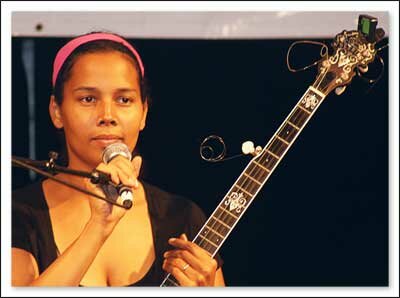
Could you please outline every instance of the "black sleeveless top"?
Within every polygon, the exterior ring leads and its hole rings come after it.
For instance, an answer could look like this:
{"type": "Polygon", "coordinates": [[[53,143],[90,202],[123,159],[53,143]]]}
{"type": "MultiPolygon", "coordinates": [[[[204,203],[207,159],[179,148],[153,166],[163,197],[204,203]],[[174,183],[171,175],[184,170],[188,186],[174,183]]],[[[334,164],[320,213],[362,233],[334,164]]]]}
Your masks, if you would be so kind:
{"type": "MultiPolygon", "coordinates": [[[[155,260],[147,273],[138,281],[130,286],[159,286],[166,275],[162,268],[163,259],[163,253],[174,248],[168,244],[168,239],[172,237],[179,237],[180,234],[185,233],[191,241],[206,221],[206,217],[200,208],[193,202],[182,197],[168,193],[156,187],[146,183],[143,183],[145,194],[147,199],[154,242],[155,256],[155,260]]],[[[23,249],[31,253],[36,260],[38,265],[40,275],[57,257],[57,249],[51,224],[49,212],[47,203],[45,199],[42,187],[42,181],[40,181],[20,189],[13,192],[12,209],[12,247],[23,249]]],[[[218,263],[218,267],[222,266],[223,261],[218,254],[215,257],[218,263]]]]}

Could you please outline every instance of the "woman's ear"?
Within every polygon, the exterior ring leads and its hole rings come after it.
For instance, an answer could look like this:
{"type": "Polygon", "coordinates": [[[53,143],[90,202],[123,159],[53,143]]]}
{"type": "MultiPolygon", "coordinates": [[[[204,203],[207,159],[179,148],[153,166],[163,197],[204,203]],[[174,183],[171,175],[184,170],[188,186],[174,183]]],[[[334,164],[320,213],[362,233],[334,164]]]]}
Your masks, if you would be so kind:
{"type": "Polygon", "coordinates": [[[59,129],[63,128],[63,124],[62,119],[61,112],[60,108],[55,99],[54,95],[51,95],[49,106],[49,110],[50,116],[54,126],[58,129],[59,129]]]}
{"type": "Polygon", "coordinates": [[[140,125],[140,131],[141,131],[145,128],[147,115],[148,110],[148,106],[147,99],[146,100],[143,104],[143,114],[140,125]]]}

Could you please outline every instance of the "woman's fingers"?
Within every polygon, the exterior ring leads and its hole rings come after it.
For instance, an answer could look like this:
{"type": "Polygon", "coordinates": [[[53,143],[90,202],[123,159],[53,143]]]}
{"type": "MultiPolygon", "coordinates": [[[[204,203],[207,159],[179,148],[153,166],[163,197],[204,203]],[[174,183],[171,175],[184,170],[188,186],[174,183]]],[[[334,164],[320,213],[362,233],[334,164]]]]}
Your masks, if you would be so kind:
{"type": "Polygon", "coordinates": [[[168,251],[164,253],[164,258],[169,259],[169,258],[174,259],[174,258],[181,259],[185,264],[189,264],[191,268],[203,273],[202,266],[202,261],[193,256],[190,252],[183,250],[171,250],[173,251],[168,251]]]}
{"type": "Polygon", "coordinates": [[[123,157],[117,156],[119,157],[114,158],[108,165],[112,166],[110,167],[115,167],[118,171],[119,176],[122,183],[133,187],[135,185],[136,177],[133,166],[130,161],[123,157]]]}
{"type": "Polygon", "coordinates": [[[199,258],[210,258],[211,256],[207,251],[201,248],[196,244],[192,242],[185,240],[183,240],[181,235],[181,238],[170,238],[168,242],[168,243],[177,248],[189,251],[191,253],[196,257],[199,258]]]}
{"type": "Polygon", "coordinates": [[[181,286],[190,286],[205,285],[205,278],[198,274],[189,264],[185,262],[181,259],[175,258],[170,258],[166,259],[165,258],[162,268],[169,273],[171,273],[177,280],[181,286]]]}
{"type": "Polygon", "coordinates": [[[139,185],[137,178],[139,174],[142,161],[142,158],[139,156],[135,156],[133,160],[131,161],[121,156],[114,158],[109,164],[100,163],[96,169],[105,173],[109,174],[113,183],[118,184],[123,184],[130,187],[137,189],[139,185]]]}
{"type": "Polygon", "coordinates": [[[142,157],[138,155],[132,159],[131,164],[133,168],[135,177],[137,177],[139,176],[142,163],[142,157]]]}
{"type": "Polygon", "coordinates": [[[113,183],[118,184],[120,183],[120,176],[118,173],[118,172],[117,168],[113,167],[110,166],[103,163],[101,163],[97,166],[96,170],[100,171],[104,173],[109,174],[113,183]]]}
{"type": "Polygon", "coordinates": [[[183,271],[190,280],[198,285],[213,285],[217,268],[217,263],[208,252],[200,247],[196,244],[188,241],[186,235],[181,235],[181,238],[171,238],[169,243],[178,249],[167,251],[164,255],[165,260],[164,262],[166,270],[171,273],[173,268],[177,270],[183,271]]]}
{"type": "MultiPolygon", "coordinates": [[[[176,258],[180,258],[197,270],[201,270],[202,266],[201,261],[201,259],[197,258],[194,254],[189,251],[191,250],[180,249],[176,249],[174,250],[168,251],[164,253],[164,257],[167,258],[171,258],[169,257],[176,258]]],[[[193,248],[186,235],[185,233],[181,234],[180,239],[186,242],[188,242],[187,245],[193,248]]],[[[207,259],[212,257],[207,254],[203,254],[203,257],[207,257],[205,258],[207,259]]],[[[182,249],[185,246],[181,246],[182,249]]]]}
{"type": "Polygon", "coordinates": [[[96,194],[102,196],[104,195],[100,188],[96,185],[91,182],[90,179],[86,178],[84,180],[84,185],[87,190],[96,194]]]}
{"type": "MultiPolygon", "coordinates": [[[[140,169],[142,160],[140,156],[137,156],[131,161],[121,156],[117,156],[107,164],[101,163],[97,166],[97,170],[110,175],[111,180],[114,184],[118,185],[122,184],[130,188],[136,189],[139,187],[139,183],[137,179],[140,169]]],[[[127,210],[123,208],[116,208],[110,203],[91,196],[90,195],[89,202],[91,207],[92,215],[91,217],[93,221],[98,222],[110,228],[107,230],[112,230],[116,223],[123,217],[127,210]]],[[[85,188],[101,196],[107,195],[108,192],[98,185],[93,185],[88,178],[85,182],[85,188]]],[[[118,201],[122,197],[117,197],[117,202],[121,204],[122,202],[118,201]]]]}

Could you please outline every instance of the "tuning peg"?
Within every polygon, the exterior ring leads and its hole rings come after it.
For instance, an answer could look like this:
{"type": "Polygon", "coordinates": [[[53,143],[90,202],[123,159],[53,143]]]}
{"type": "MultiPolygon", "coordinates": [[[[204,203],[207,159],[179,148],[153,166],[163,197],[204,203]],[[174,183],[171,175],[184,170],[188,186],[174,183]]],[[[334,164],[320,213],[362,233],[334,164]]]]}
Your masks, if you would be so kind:
{"type": "Polygon", "coordinates": [[[376,30],[375,37],[375,41],[376,43],[382,40],[382,39],[385,35],[385,31],[381,28],[377,28],[376,30]]]}
{"type": "Polygon", "coordinates": [[[254,147],[254,143],[251,141],[247,141],[242,144],[242,150],[243,154],[247,155],[248,154],[252,154],[254,156],[258,155],[262,150],[262,147],[260,146],[254,147]]]}
{"type": "Polygon", "coordinates": [[[347,86],[340,86],[335,89],[335,93],[338,95],[340,95],[345,91],[346,87],[347,86]]]}

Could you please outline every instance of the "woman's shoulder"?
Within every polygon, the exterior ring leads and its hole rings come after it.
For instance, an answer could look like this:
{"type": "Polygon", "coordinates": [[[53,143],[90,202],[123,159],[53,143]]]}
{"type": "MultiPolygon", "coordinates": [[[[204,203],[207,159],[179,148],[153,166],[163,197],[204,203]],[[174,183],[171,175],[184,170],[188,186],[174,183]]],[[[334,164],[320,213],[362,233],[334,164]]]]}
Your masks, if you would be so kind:
{"type": "Polygon", "coordinates": [[[42,199],[43,198],[42,181],[38,181],[22,187],[12,191],[12,205],[16,207],[32,208],[34,209],[43,208],[43,204],[42,199]]]}

